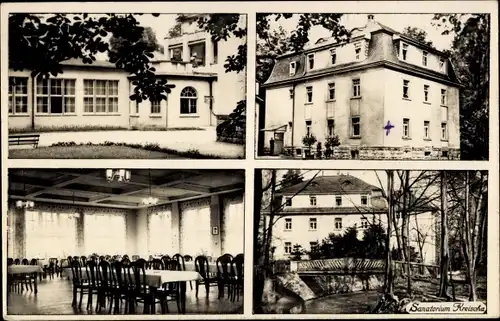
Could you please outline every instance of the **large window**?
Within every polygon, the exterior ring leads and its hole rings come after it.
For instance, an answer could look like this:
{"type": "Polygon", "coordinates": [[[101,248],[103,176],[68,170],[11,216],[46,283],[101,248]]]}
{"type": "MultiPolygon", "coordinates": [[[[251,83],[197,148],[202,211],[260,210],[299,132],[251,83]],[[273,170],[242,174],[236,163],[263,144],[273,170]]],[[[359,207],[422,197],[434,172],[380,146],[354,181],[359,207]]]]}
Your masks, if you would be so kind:
{"type": "Polygon", "coordinates": [[[328,84],[328,100],[335,100],[335,83],[333,82],[328,84]]]}
{"type": "Polygon", "coordinates": [[[75,113],[75,79],[60,79],[52,78],[54,79],[37,78],[36,95],[36,107],[37,113],[54,114],[75,113]]]}
{"type": "Polygon", "coordinates": [[[446,122],[442,122],[441,125],[441,138],[442,140],[446,140],[448,139],[448,135],[447,124],[446,122]]]}
{"type": "Polygon", "coordinates": [[[317,230],[317,218],[309,218],[309,230],[317,230]]]}
{"type": "Polygon", "coordinates": [[[284,250],[285,254],[290,254],[292,251],[292,246],[291,242],[284,242],[284,250]]]}
{"type": "Polygon", "coordinates": [[[197,94],[196,90],[192,87],[186,87],[181,91],[180,100],[181,105],[180,109],[180,113],[183,114],[196,114],[197,112],[197,94]]]}
{"type": "Polygon", "coordinates": [[[331,64],[334,65],[336,64],[337,55],[336,53],[336,49],[332,49],[330,50],[331,64]]]}
{"type": "Polygon", "coordinates": [[[313,101],[313,88],[312,86],[308,86],[307,88],[306,86],[306,102],[308,103],[312,103],[313,101]]]}
{"type": "Polygon", "coordinates": [[[342,218],[335,218],[334,221],[335,229],[338,230],[342,229],[342,218]]]}
{"type": "Polygon", "coordinates": [[[92,80],[84,79],[84,113],[118,113],[118,80],[92,80]]]}
{"type": "Polygon", "coordinates": [[[361,195],[361,205],[367,206],[368,204],[368,196],[366,195],[361,195]]]}
{"type": "Polygon", "coordinates": [[[85,250],[86,255],[94,253],[107,255],[124,254],[128,253],[126,245],[126,229],[125,218],[123,215],[110,213],[98,213],[94,214],[89,214],[84,216],[84,228],[85,250]]]}
{"type": "Polygon", "coordinates": [[[244,205],[243,200],[226,201],[224,205],[223,220],[222,224],[223,226],[223,231],[224,241],[222,245],[222,249],[223,253],[229,253],[233,255],[243,253],[244,249],[244,205]]]}
{"type": "Polygon", "coordinates": [[[292,219],[290,218],[285,218],[285,225],[284,230],[287,231],[291,231],[292,229],[292,219]]]}
{"type": "Polygon", "coordinates": [[[316,206],[317,204],[317,200],[316,196],[310,196],[310,205],[312,206],[316,206]]]}
{"type": "Polygon", "coordinates": [[[446,89],[441,89],[441,105],[446,106],[447,104],[447,93],[446,89]]]}
{"type": "Polygon", "coordinates": [[[180,251],[183,255],[187,254],[195,257],[200,255],[213,256],[213,249],[211,243],[211,233],[210,208],[208,203],[204,204],[199,204],[191,206],[181,210],[181,247],[180,251]]]}
{"type": "Polygon", "coordinates": [[[306,121],[306,134],[307,136],[311,135],[311,133],[312,121],[306,121]]]}
{"type": "Polygon", "coordinates": [[[403,137],[406,138],[410,138],[410,120],[408,118],[404,118],[403,121],[403,137]]]}
{"type": "Polygon", "coordinates": [[[161,211],[163,212],[150,213],[148,220],[148,251],[150,255],[163,254],[171,254],[172,251],[174,251],[173,246],[172,230],[171,219],[171,211],[161,211]]]}
{"type": "Polygon", "coordinates": [[[335,198],[336,206],[342,206],[342,197],[340,196],[336,196],[335,198]]]}
{"type": "Polygon", "coordinates": [[[356,117],[352,117],[351,120],[351,136],[354,137],[359,137],[360,135],[360,117],[358,116],[356,117]]]}
{"type": "Polygon", "coordinates": [[[430,122],[428,121],[424,121],[424,138],[426,139],[430,139],[430,122]]]}
{"type": "Polygon", "coordinates": [[[26,211],[26,258],[37,258],[66,257],[69,255],[76,255],[76,220],[68,213],[58,213],[31,211],[26,211]]]}
{"type": "Polygon", "coordinates": [[[151,104],[151,114],[160,114],[161,112],[161,102],[159,101],[152,101],[151,104]]]}
{"type": "Polygon", "coordinates": [[[310,70],[314,69],[314,54],[309,54],[308,57],[308,69],[310,70]]]}
{"type": "Polygon", "coordinates": [[[409,98],[409,80],[403,80],[403,98],[409,98]]]}
{"type": "Polygon", "coordinates": [[[8,105],[9,109],[9,113],[18,114],[22,114],[27,113],[28,99],[28,78],[22,77],[9,77],[9,93],[8,91],[9,99],[8,105]]]}
{"type": "Polygon", "coordinates": [[[429,85],[424,85],[424,102],[428,102],[429,100],[429,85]]]}
{"type": "Polygon", "coordinates": [[[332,119],[328,119],[327,124],[327,130],[328,136],[332,137],[334,134],[334,120],[332,119]]]}
{"type": "Polygon", "coordinates": [[[422,64],[423,66],[427,66],[428,58],[428,53],[425,51],[423,51],[422,54],[422,64]]]}

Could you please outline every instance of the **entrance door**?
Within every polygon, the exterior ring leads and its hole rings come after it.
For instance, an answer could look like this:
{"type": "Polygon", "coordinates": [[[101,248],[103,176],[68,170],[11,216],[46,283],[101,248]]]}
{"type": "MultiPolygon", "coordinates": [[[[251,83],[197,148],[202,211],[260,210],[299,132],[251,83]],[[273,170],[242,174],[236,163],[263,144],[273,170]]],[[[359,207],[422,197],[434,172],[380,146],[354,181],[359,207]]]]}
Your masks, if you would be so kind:
{"type": "Polygon", "coordinates": [[[277,155],[283,154],[284,148],[284,132],[275,132],[274,135],[275,146],[274,150],[274,154],[277,155]]]}

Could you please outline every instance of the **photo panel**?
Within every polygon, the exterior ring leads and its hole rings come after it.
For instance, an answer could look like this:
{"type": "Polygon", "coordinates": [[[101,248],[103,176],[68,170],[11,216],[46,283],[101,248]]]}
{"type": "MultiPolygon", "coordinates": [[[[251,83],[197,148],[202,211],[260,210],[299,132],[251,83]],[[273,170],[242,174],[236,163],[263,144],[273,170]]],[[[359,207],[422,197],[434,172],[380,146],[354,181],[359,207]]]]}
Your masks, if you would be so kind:
{"type": "Polygon", "coordinates": [[[254,248],[254,296],[253,311],[257,314],[389,314],[437,312],[485,314],[487,309],[488,171],[468,170],[366,170],[299,169],[255,169],[254,248]]]}
{"type": "Polygon", "coordinates": [[[245,157],[246,61],[247,14],[187,13],[154,14],[148,13],[27,13],[8,13],[8,96],[9,105],[6,123],[8,127],[9,159],[38,159],[58,158],[97,159],[241,159],[245,157]]]}
{"type": "Polygon", "coordinates": [[[256,24],[256,81],[258,85],[256,119],[256,143],[257,157],[267,159],[406,160],[489,160],[490,40],[490,13],[279,13],[257,13],[256,24]]]}
{"type": "Polygon", "coordinates": [[[244,259],[244,170],[159,169],[69,168],[13,168],[8,171],[8,199],[6,235],[7,251],[6,315],[20,317],[25,316],[126,315],[138,317],[142,314],[180,315],[243,314],[244,291],[243,275],[244,259]]]}

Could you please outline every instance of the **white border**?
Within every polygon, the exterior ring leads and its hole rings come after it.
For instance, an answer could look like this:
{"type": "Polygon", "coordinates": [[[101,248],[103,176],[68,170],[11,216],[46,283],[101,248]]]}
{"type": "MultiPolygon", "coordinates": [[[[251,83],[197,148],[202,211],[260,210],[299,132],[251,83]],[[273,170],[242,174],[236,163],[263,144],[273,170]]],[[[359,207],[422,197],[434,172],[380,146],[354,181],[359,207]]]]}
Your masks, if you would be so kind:
{"type": "MultiPolygon", "coordinates": [[[[104,319],[124,320],[139,319],[258,319],[301,319],[307,316],[317,319],[328,319],[333,317],[339,319],[352,318],[352,315],[252,315],[252,311],[253,231],[253,180],[255,168],[281,168],[374,170],[379,169],[454,169],[458,170],[475,169],[489,170],[489,178],[488,267],[488,315],[439,315],[445,318],[458,318],[499,317],[499,306],[493,302],[499,302],[499,241],[498,237],[499,211],[498,185],[499,179],[498,100],[498,5],[496,1],[350,1],[328,2],[324,1],[298,2],[245,2],[126,2],[118,4],[113,2],[91,3],[6,3],[1,5],[1,99],[0,106],[7,106],[7,17],[9,12],[30,12],[34,13],[49,12],[115,12],[176,13],[185,12],[236,13],[247,14],[248,31],[247,100],[246,160],[112,160],[113,166],[133,168],[200,168],[213,169],[220,168],[237,169],[246,168],[245,219],[245,248],[246,256],[245,275],[244,315],[146,315],[126,316],[86,315],[64,316],[57,315],[25,316],[6,316],[6,300],[3,301],[4,318],[34,320],[61,319],[67,320],[104,319]],[[490,161],[353,161],[349,160],[328,161],[254,160],[255,119],[254,115],[255,101],[255,62],[253,58],[255,53],[255,12],[296,12],[383,13],[460,13],[479,12],[491,14],[490,115],[490,161]]],[[[106,168],[106,160],[8,160],[7,128],[6,123],[8,117],[6,108],[1,108],[2,136],[2,198],[4,212],[7,198],[7,167],[26,168],[42,167],[49,168],[73,167],[88,168],[106,168]]],[[[388,319],[429,317],[429,315],[406,315],[354,315],[361,319],[388,319]]],[[[2,226],[6,226],[6,216],[2,214],[2,226]]],[[[6,242],[2,242],[2,253],[6,253],[6,242]]],[[[6,288],[2,287],[3,297],[6,298],[6,288]]],[[[6,258],[4,254],[1,261],[4,267],[6,258]]],[[[6,281],[4,272],[2,285],[6,281]]]]}

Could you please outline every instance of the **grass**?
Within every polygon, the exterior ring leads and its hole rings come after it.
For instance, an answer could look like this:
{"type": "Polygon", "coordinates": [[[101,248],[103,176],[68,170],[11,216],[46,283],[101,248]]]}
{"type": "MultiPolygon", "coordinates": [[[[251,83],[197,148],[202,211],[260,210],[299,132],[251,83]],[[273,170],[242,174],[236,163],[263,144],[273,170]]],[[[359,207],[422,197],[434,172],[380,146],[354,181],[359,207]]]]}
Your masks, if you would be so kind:
{"type": "Polygon", "coordinates": [[[183,131],[204,130],[203,128],[195,127],[176,127],[168,128],[152,126],[143,126],[130,128],[113,126],[94,126],[90,125],[88,126],[72,126],[50,127],[40,127],[33,130],[30,128],[26,128],[18,129],[14,128],[9,130],[9,134],[39,133],[66,132],[78,132],[101,131],[116,131],[120,130],[131,131],[183,131]]]}
{"type": "Polygon", "coordinates": [[[94,144],[90,143],[84,144],[77,144],[74,142],[62,142],[46,147],[41,147],[33,149],[13,149],[9,150],[9,158],[16,159],[24,158],[33,159],[112,159],[163,159],[167,158],[174,159],[220,159],[220,156],[209,154],[202,154],[197,150],[180,151],[168,148],[163,148],[156,144],[145,144],[147,145],[136,144],[116,143],[107,141],[101,144],[94,144]]]}

